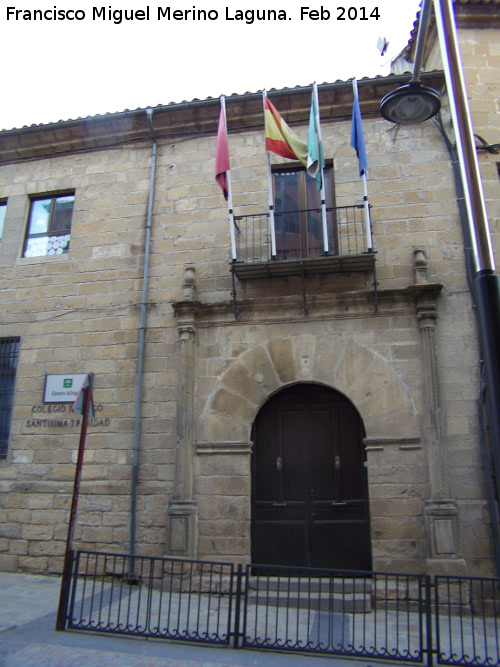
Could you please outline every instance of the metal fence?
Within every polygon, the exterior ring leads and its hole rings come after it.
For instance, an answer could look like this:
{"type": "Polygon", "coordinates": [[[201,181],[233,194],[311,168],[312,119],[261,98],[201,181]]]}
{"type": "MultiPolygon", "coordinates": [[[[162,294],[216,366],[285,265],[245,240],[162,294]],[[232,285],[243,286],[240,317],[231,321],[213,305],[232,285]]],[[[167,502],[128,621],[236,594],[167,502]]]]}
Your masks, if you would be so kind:
{"type": "Polygon", "coordinates": [[[69,629],[206,643],[253,649],[285,651],[420,663],[452,665],[500,666],[500,579],[456,577],[430,577],[422,575],[342,571],[250,565],[245,568],[228,563],[145,557],[79,551],[73,553],[66,596],[62,596],[64,626],[69,629]]]}
{"type": "Polygon", "coordinates": [[[232,624],[232,606],[235,595],[234,569],[231,564],[141,557],[131,558],[126,555],[80,551],[75,554],[67,617],[68,629],[183,640],[225,645],[229,644],[232,624]]]}
{"type": "Polygon", "coordinates": [[[423,577],[416,575],[385,574],[368,572],[342,572],[318,570],[271,568],[267,566],[252,566],[247,569],[244,609],[243,645],[247,647],[297,651],[322,654],[345,655],[366,658],[395,659],[407,662],[421,662],[425,651],[423,618],[424,602],[421,592],[425,591],[423,577]]]}
{"type": "Polygon", "coordinates": [[[448,577],[441,576],[435,578],[435,601],[436,641],[439,664],[454,665],[500,665],[500,580],[488,578],[448,577]]]}

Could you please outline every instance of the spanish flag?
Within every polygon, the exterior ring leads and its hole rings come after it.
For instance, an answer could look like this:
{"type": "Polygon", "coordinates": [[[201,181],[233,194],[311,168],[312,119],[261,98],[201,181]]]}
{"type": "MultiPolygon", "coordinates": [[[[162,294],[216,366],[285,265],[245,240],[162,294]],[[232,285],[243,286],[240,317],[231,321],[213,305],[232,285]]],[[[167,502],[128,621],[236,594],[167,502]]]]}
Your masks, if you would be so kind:
{"type": "Polygon", "coordinates": [[[266,96],[265,99],[265,118],[266,150],[286,158],[299,161],[306,167],[308,153],[307,144],[298,138],[282,118],[274,106],[266,96]]]}

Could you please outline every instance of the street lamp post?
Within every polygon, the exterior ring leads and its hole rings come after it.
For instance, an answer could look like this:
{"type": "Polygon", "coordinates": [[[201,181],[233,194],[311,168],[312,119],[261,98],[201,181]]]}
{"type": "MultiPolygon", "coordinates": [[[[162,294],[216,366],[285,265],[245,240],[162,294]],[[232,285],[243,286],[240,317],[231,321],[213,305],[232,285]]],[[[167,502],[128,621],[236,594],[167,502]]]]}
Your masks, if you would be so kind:
{"type": "MultiPolygon", "coordinates": [[[[486,386],[486,403],[488,435],[494,471],[485,470],[486,474],[493,473],[498,503],[500,475],[500,277],[497,275],[475,143],[458,46],[458,42],[451,0],[434,0],[435,13],[457,147],[471,242],[474,266],[472,286],[476,303],[479,335],[486,386]]],[[[500,567],[499,553],[496,557],[498,571],[500,567]]],[[[497,519],[492,515],[492,522],[497,519]]]]}
{"type": "MultiPolygon", "coordinates": [[[[497,275],[470,113],[459,52],[452,0],[434,0],[436,20],[455,136],[473,258],[473,269],[471,284],[477,312],[478,329],[486,389],[486,407],[489,445],[491,453],[492,470],[485,469],[486,476],[492,476],[486,482],[495,486],[495,508],[490,506],[496,565],[500,575],[500,542],[496,537],[498,533],[497,526],[493,527],[493,523],[498,521],[498,501],[500,497],[500,276],[497,275]]],[[[438,93],[419,84],[419,77],[427,28],[432,0],[423,0],[420,26],[415,57],[415,67],[410,83],[395,90],[384,97],[381,102],[381,112],[384,117],[394,123],[406,124],[422,122],[430,118],[439,111],[440,105],[436,99],[438,93]]]]}

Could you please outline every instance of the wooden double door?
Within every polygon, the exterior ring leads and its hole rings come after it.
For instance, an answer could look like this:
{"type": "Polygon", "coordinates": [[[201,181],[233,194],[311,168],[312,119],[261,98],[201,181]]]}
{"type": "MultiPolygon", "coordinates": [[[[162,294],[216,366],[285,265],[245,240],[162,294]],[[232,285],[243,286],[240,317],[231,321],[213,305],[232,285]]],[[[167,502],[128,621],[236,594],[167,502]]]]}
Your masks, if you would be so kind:
{"type": "Polygon", "coordinates": [[[340,393],[321,385],[303,383],[284,389],[270,399],[259,412],[253,426],[252,483],[252,563],[262,564],[358,570],[371,570],[371,550],[367,480],[363,442],[364,432],[362,420],[352,403],[340,393]]]}

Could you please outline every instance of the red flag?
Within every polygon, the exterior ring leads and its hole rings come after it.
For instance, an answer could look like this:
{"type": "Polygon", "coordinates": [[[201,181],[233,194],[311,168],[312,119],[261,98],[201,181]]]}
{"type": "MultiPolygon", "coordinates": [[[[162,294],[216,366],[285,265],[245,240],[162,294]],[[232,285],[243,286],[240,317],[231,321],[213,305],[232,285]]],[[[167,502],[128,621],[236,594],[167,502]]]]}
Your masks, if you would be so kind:
{"type": "Polygon", "coordinates": [[[221,106],[218,130],[215,167],[215,179],[221,188],[225,199],[228,200],[228,180],[227,173],[230,167],[227,136],[226,125],[226,121],[223,107],[221,106]]]}

